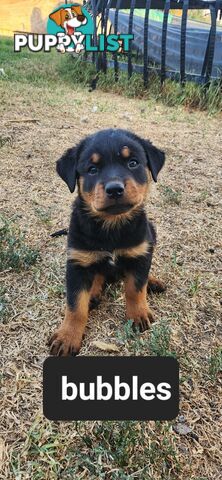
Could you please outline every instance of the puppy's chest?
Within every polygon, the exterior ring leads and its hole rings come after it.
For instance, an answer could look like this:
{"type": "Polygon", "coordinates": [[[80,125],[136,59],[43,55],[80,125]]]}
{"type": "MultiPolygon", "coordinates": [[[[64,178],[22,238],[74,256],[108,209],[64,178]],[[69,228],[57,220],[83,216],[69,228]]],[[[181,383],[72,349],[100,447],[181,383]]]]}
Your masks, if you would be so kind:
{"type": "Polygon", "coordinates": [[[140,244],[134,246],[114,249],[110,250],[106,249],[106,247],[102,247],[98,250],[89,250],[77,248],[68,248],[68,260],[74,261],[75,263],[84,267],[88,267],[94,264],[104,263],[104,262],[112,267],[116,266],[121,258],[131,259],[142,256],[146,256],[149,251],[151,246],[147,240],[143,240],[140,244]]]}

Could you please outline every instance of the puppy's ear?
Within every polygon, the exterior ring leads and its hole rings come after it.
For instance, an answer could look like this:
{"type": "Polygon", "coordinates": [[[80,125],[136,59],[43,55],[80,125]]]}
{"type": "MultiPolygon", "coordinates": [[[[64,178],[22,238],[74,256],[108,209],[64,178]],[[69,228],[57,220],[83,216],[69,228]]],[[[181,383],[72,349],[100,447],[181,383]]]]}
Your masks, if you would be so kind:
{"type": "Polygon", "coordinates": [[[152,175],[153,180],[157,183],[157,177],[159,172],[162,168],[164,164],[165,160],[165,153],[161,150],[157,148],[148,140],[143,139],[136,135],[130,132],[130,136],[139,142],[143,148],[145,152],[147,160],[147,165],[152,175]]]}
{"type": "Polygon", "coordinates": [[[76,15],[76,16],[83,15],[82,8],[79,4],[78,6],[76,5],[74,6],[72,6],[71,9],[76,15]]]}
{"type": "Polygon", "coordinates": [[[165,160],[165,153],[161,150],[154,146],[151,142],[147,140],[141,139],[141,143],[145,151],[147,159],[147,164],[150,171],[152,175],[153,180],[157,183],[157,177],[164,164],[165,160]]]}
{"type": "Polygon", "coordinates": [[[62,22],[61,21],[61,10],[65,10],[64,9],[60,9],[54,12],[49,15],[49,18],[55,22],[58,26],[61,26],[62,22]]]}
{"type": "Polygon", "coordinates": [[[77,147],[75,147],[67,150],[63,155],[56,163],[56,169],[58,174],[66,183],[71,193],[73,193],[75,188],[77,172],[76,173],[77,163],[77,147]]]}

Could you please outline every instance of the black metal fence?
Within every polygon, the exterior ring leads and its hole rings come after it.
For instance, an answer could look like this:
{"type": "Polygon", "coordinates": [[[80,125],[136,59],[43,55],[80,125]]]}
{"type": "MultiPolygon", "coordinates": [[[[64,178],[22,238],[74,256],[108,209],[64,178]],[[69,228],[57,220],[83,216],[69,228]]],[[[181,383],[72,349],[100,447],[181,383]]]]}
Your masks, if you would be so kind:
{"type": "Polygon", "coordinates": [[[147,85],[150,73],[154,71],[159,73],[162,82],[169,77],[177,80],[184,84],[186,80],[193,80],[199,83],[207,83],[212,78],[222,79],[222,28],[217,21],[222,16],[222,0],[133,0],[90,0],[90,3],[86,2],[93,15],[95,31],[94,38],[94,45],[97,45],[99,32],[107,35],[111,32],[116,34],[121,33],[134,34],[134,39],[130,43],[129,52],[109,54],[105,51],[93,53],[91,59],[95,64],[98,71],[106,72],[108,67],[113,67],[115,74],[116,81],[120,70],[128,72],[129,79],[135,71],[143,74],[144,84],[147,85]],[[190,21],[188,15],[188,9],[195,9],[209,11],[210,24],[190,21]],[[150,19],[150,12],[155,9],[162,11],[162,18],[160,22],[150,19]],[[181,17],[172,17],[170,13],[171,9],[181,10],[181,17]],[[140,8],[142,15],[137,15],[140,8]]]}

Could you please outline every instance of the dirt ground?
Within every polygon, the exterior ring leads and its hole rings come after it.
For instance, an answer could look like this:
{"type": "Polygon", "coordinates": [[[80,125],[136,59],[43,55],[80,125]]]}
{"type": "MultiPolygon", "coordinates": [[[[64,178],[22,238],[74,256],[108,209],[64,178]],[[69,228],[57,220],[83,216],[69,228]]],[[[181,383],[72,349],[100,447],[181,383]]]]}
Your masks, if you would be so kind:
{"type": "MultiPolygon", "coordinates": [[[[221,455],[221,401],[222,389],[220,372],[213,379],[210,375],[210,360],[221,344],[221,245],[221,179],[220,175],[222,135],[221,118],[212,118],[202,113],[170,108],[139,99],[128,99],[98,91],[92,92],[66,86],[51,90],[13,83],[2,83],[0,87],[1,107],[1,135],[8,139],[0,150],[1,160],[1,184],[0,191],[1,209],[6,217],[17,216],[16,220],[29,245],[39,249],[41,258],[30,270],[19,273],[3,271],[0,277],[7,290],[8,313],[1,326],[1,358],[3,374],[1,436],[3,467],[0,479],[74,479],[113,478],[209,480],[222,478],[221,455]],[[83,445],[76,425],[47,421],[42,414],[42,363],[49,353],[45,342],[63,317],[65,302],[64,281],[66,254],[66,238],[51,239],[50,233],[68,226],[72,197],[66,186],[55,173],[55,162],[67,147],[71,146],[87,134],[105,127],[120,127],[132,130],[166,151],[167,157],[165,166],[147,204],[147,214],[157,226],[158,242],[154,258],[153,272],[166,282],[167,290],[164,294],[150,297],[150,303],[158,322],[162,319],[168,320],[171,330],[170,349],[176,353],[181,368],[180,405],[180,417],[172,422],[163,422],[167,427],[166,436],[175,453],[169,456],[164,468],[156,462],[150,463],[147,475],[109,461],[100,466],[102,474],[90,473],[90,469],[82,459],[75,476],[70,476],[65,464],[70,462],[69,451],[74,459],[87,453],[87,445],[83,445]],[[49,438],[53,447],[49,454],[43,447],[49,438]]],[[[81,355],[104,355],[93,344],[94,340],[116,343],[120,355],[132,354],[127,342],[119,341],[117,333],[123,329],[125,312],[122,289],[108,291],[99,309],[91,313],[81,355]]],[[[163,431],[153,422],[148,422],[145,428],[148,443],[151,435],[160,451],[163,447],[163,431]]],[[[93,435],[93,422],[87,422],[88,433],[93,435]]],[[[143,338],[148,338],[151,332],[144,332],[143,338]]]]}

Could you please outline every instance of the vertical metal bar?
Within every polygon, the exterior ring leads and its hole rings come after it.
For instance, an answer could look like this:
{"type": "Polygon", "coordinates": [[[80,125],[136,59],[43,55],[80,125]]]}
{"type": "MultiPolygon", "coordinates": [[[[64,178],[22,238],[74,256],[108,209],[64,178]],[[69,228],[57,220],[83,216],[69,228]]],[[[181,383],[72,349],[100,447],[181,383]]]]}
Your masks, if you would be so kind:
{"type": "Polygon", "coordinates": [[[151,0],[146,0],[145,12],[144,23],[144,67],[143,72],[144,84],[145,88],[148,84],[148,46],[149,20],[149,13],[151,4],[151,0]]]}
{"type": "MultiPolygon", "coordinates": [[[[133,26],[133,18],[136,1],[137,0],[131,0],[131,4],[130,9],[129,19],[128,34],[130,35],[132,34],[133,26]]],[[[128,77],[129,79],[132,75],[133,70],[132,65],[132,42],[130,42],[128,54],[128,77]]]]}
{"type": "Polygon", "coordinates": [[[208,83],[210,79],[212,72],[214,53],[215,49],[216,33],[216,26],[217,14],[219,7],[219,3],[220,2],[216,1],[215,5],[210,5],[211,21],[211,28],[209,44],[208,56],[208,60],[206,68],[206,83],[208,83]]]}
{"type": "Polygon", "coordinates": [[[201,78],[203,81],[206,71],[206,69],[208,60],[209,50],[210,37],[211,27],[209,33],[208,38],[207,45],[204,58],[203,65],[202,64],[201,78]]]}
{"type": "MultiPolygon", "coordinates": [[[[106,3],[105,13],[104,22],[104,30],[103,32],[106,38],[107,35],[107,25],[109,17],[109,12],[112,1],[113,0],[108,0],[106,3]]],[[[102,61],[104,74],[105,73],[107,72],[107,53],[106,48],[103,53],[103,59],[102,61]]]]}
{"type": "MultiPolygon", "coordinates": [[[[103,6],[103,4],[102,0],[98,0],[97,4],[96,5],[96,35],[97,45],[98,43],[98,33],[99,29],[101,26],[102,17],[101,14],[101,2],[103,6]],[[98,23],[97,21],[98,18],[98,23]]],[[[96,62],[96,68],[97,74],[102,68],[102,57],[101,52],[99,52],[97,53],[96,62]]]]}
{"type": "MultiPolygon", "coordinates": [[[[96,4],[96,0],[91,0],[92,7],[93,19],[94,26],[93,41],[93,46],[97,46],[97,32],[96,17],[97,13],[96,4]]],[[[93,50],[92,57],[92,61],[94,64],[97,60],[97,52],[94,52],[93,50]]]]}
{"type": "Polygon", "coordinates": [[[161,83],[163,83],[166,77],[166,46],[167,34],[168,18],[170,6],[170,0],[166,0],[165,2],[164,13],[163,23],[162,32],[162,38],[161,57],[161,83]]]}
{"type": "Polygon", "coordinates": [[[183,8],[181,24],[181,33],[180,54],[180,81],[183,85],[185,82],[185,77],[186,73],[185,69],[186,51],[186,38],[187,20],[187,16],[189,5],[189,0],[184,0],[183,3],[183,8]]]}
{"type": "Polygon", "coordinates": [[[216,35],[216,24],[217,14],[219,6],[219,1],[217,0],[215,6],[211,5],[210,4],[211,22],[211,27],[209,33],[207,46],[201,74],[202,77],[205,81],[205,83],[208,83],[212,72],[213,60],[215,47],[216,35]],[[205,75],[205,80],[204,78],[205,75]]]}
{"type": "MultiPolygon", "coordinates": [[[[117,0],[116,8],[115,12],[114,23],[114,34],[118,34],[118,20],[119,8],[120,10],[122,0],[117,0]]],[[[118,81],[118,69],[119,71],[117,52],[115,52],[114,55],[114,67],[115,77],[115,81],[118,81]]]]}

